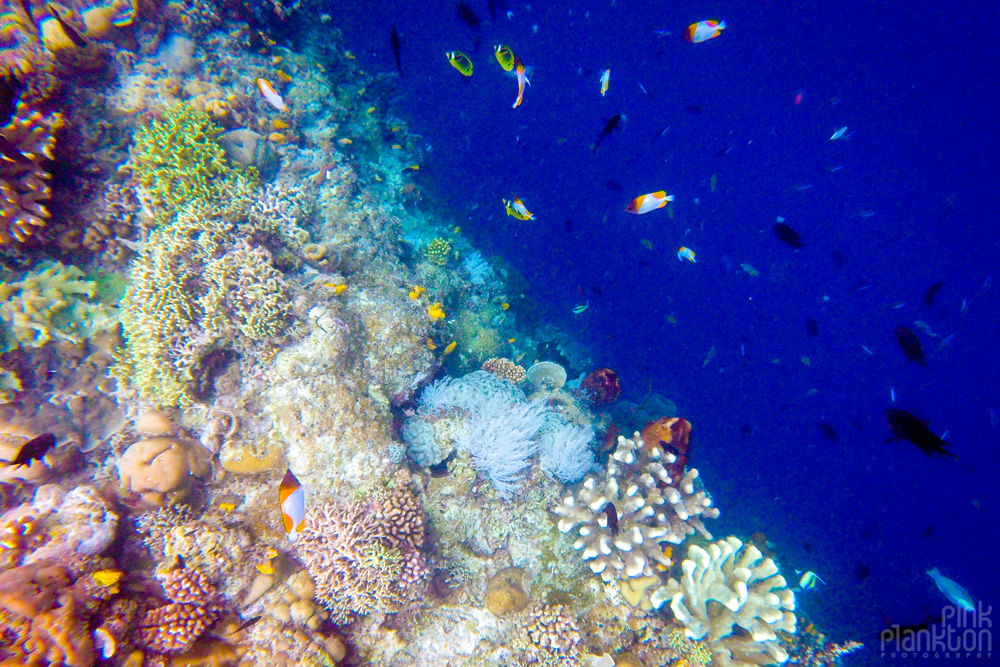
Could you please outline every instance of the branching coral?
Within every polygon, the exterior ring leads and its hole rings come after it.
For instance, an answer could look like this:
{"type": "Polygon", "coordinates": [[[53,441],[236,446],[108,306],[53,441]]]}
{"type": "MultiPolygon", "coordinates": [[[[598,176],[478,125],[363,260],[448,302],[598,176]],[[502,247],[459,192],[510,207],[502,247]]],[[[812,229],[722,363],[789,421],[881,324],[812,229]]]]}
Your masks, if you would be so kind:
{"type": "Polygon", "coordinates": [[[10,243],[14,240],[23,242],[32,235],[35,228],[44,226],[50,215],[44,204],[50,197],[51,191],[48,182],[51,176],[42,166],[44,160],[52,160],[55,143],[55,133],[63,124],[62,116],[57,113],[43,114],[19,102],[9,123],[0,130],[0,134],[12,150],[5,150],[0,158],[0,244],[10,243]]]}
{"type": "Polygon", "coordinates": [[[327,503],[311,510],[304,530],[296,543],[299,555],[316,584],[316,596],[328,609],[334,622],[343,623],[351,620],[353,614],[385,613],[398,611],[407,601],[419,599],[419,588],[426,574],[426,566],[419,549],[423,542],[423,512],[416,498],[408,491],[398,490],[392,494],[378,493],[375,503],[356,502],[351,504],[327,503]]]}
{"type": "Polygon", "coordinates": [[[161,405],[187,405],[195,399],[196,370],[202,357],[214,350],[264,340],[279,333],[287,320],[288,308],[283,279],[271,264],[269,252],[262,247],[251,247],[247,238],[252,232],[219,220],[202,220],[185,215],[152,231],[133,267],[130,284],[122,302],[121,318],[126,337],[126,348],[115,371],[120,380],[136,389],[141,396],[161,405]]]}
{"type": "Polygon", "coordinates": [[[694,487],[698,472],[692,469],[680,480],[672,480],[663,464],[672,462],[671,457],[657,449],[644,455],[640,438],[630,440],[620,436],[616,450],[609,459],[604,482],[596,476],[588,476],[577,494],[567,496],[552,510],[559,516],[558,527],[564,533],[576,530],[579,536],[574,545],[589,563],[592,571],[606,581],[649,576],[653,574],[651,563],[669,566],[672,560],[661,549],[664,542],[679,544],[696,530],[707,538],[712,538],[701,522],[701,516],[713,518],[719,515],[707,493],[694,487]]]}
{"type": "Polygon", "coordinates": [[[230,167],[218,139],[221,132],[206,114],[181,103],[169,109],[160,121],[154,121],[137,133],[131,162],[135,179],[141,188],[140,196],[152,210],[156,221],[161,223],[171,220],[181,209],[199,215],[222,215],[245,208],[257,183],[256,171],[250,168],[245,171],[230,167]]]}
{"type": "Polygon", "coordinates": [[[671,579],[650,597],[657,609],[668,602],[677,621],[686,625],[686,635],[693,639],[706,639],[713,654],[713,664],[743,667],[783,663],[789,657],[778,641],[777,631],[792,633],[796,631],[795,598],[773,560],[765,558],[755,546],[745,545],[735,536],[710,544],[706,550],[696,545],[689,546],[688,558],[682,562],[683,573],[680,580],[671,579]]]}
{"type": "Polygon", "coordinates": [[[97,290],[96,281],[84,280],[84,274],[75,266],[65,266],[57,262],[44,262],[20,281],[0,284],[0,319],[3,323],[3,339],[0,343],[0,351],[9,351],[23,346],[37,348],[55,339],[79,345],[100,331],[112,328],[117,322],[117,310],[93,300],[97,290]]]}

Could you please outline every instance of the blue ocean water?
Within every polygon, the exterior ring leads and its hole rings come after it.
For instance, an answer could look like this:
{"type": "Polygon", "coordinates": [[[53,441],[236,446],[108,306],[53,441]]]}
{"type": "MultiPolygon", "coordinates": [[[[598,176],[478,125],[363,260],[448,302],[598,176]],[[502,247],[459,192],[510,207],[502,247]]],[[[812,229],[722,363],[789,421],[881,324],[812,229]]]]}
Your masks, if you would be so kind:
{"type": "Polygon", "coordinates": [[[996,111],[997,8],[990,3],[708,2],[499,3],[495,19],[484,0],[468,3],[484,22],[477,32],[457,18],[454,2],[375,2],[330,4],[329,11],[365,69],[391,72],[390,27],[400,33],[402,74],[393,105],[428,148],[421,180],[486,254],[498,254],[527,277],[541,317],[557,322],[591,347],[598,363],[616,370],[631,401],[651,390],[672,397],[695,428],[693,460],[723,513],[712,531],[718,536],[765,531],[784,569],[815,570],[828,584],[798,596],[802,609],[836,639],[859,639],[870,648],[847,664],[989,664],[987,657],[903,658],[879,654],[877,636],[885,622],[916,624],[946,603],[924,571],[937,566],[988,607],[1000,600],[997,538],[1000,389],[1000,249],[996,111]],[[946,435],[958,460],[929,458],[907,442],[888,442],[885,408],[906,408],[946,435]],[[522,107],[512,109],[517,84],[499,68],[492,52],[497,43],[507,44],[533,71],[522,107]],[[928,357],[927,368],[908,362],[893,336],[897,327],[924,321],[939,338],[917,331],[928,357]],[[623,208],[635,196],[662,189],[677,196],[672,208],[632,217],[623,208]],[[727,27],[719,38],[693,45],[681,39],[686,25],[704,19],[726,19],[727,27]],[[528,223],[505,216],[501,199],[517,194],[537,217],[528,223]],[[779,215],[802,236],[805,246],[795,251],[771,231],[779,215]],[[476,70],[464,79],[443,56],[452,49],[469,54],[476,70]],[[591,149],[606,121],[625,113],[624,127],[591,149]],[[696,264],[677,260],[679,245],[697,251],[696,264]],[[608,95],[599,95],[600,74],[611,68],[608,95]],[[929,307],[924,294],[938,280],[944,283],[929,307]],[[820,421],[834,427],[836,441],[821,432],[820,421]],[[814,318],[819,335],[808,333],[807,319],[814,318]],[[846,125],[848,139],[829,140],[846,125]]]}

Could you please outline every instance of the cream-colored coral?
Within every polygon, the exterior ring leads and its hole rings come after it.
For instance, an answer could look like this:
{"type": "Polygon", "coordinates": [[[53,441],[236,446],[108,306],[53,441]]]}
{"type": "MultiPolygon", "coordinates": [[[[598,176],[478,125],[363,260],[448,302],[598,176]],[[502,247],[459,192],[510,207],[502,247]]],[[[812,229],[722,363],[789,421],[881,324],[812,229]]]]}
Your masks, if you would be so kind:
{"type": "Polygon", "coordinates": [[[160,437],[139,441],[129,447],[118,461],[119,478],[122,490],[141,495],[150,505],[159,506],[168,500],[176,501],[190,488],[193,479],[206,477],[211,470],[210,453],[198,445],[181,439],[160,437]]]}
{"type": "Polygon", "coordinates": [[[705,549],[695,545],[689,547],[687,559],[682,562],[683,573],[680,580],[672,579],[652,594],[651,600],[658,609],[668,602],[676,620],[686,626],[686,636],[692,639],[707,639],[713,654],[713,664],[739,666],[779,664],[788,660],[788,655],[778,642],[777,630],[792,633],[796,631],[795,597],[773,560],[767,558],[752,544],[745,545],[734,536],[711,544],[705,549]],[[744,630],[734,632],[736,625],[744,630]]]}
{"type": "Polygon", "coordinates": [[[56,112],[45,116],[24,103],[18,103],[9,123],[4,127],[0,127],[0,135],[21,157],[17,159],[7,159],[10,152],[5,150],[4,157],[0,159],[0,245],[16,240],[22,242],[31,236],[35,228],[44,226],[50,215],[45,205],[51,194],[49,183],[51,176],[42,166],[44,161],[53,159],[55,140],[54,134],[64,123],[62,116],[56,112]]]}
{"type": "Polygon", "coordinates": [[[694,487],[698,471],[692,469],[678,482],[672,480],[663,462],[672,463],[673,456],[656,449],[647,454],[642,452],[642,442],[637,433],[633,441],[620,436],[617,448],[609,459],[604,479],[591,475],[586,478],[577,494],[567,496],[552,510],[559,516],[558,527],[564,534],[575,530],[579,536],[574,545],[589,563],[592,571],[606,581],[618,579],[653,576],[653,562],[668,567],[673,563],[663,550],[663,543],[679,544],[690,534],[697,531],[711,539],[699,516],[716,517],[718,513],[705,492],[694,487]]]}

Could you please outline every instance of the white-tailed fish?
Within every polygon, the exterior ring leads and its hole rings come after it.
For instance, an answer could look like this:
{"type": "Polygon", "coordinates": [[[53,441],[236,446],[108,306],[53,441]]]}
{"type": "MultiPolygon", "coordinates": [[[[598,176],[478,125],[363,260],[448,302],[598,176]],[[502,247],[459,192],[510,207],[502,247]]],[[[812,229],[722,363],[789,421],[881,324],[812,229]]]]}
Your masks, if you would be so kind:
{"type": "Polygon", "coordinates": [[[625,210],[627,212],[639,215],[664,207],[669,202],[674,202],[674,195],[667,195],[665,191],[659,191],[642,195],[630,201],[625,210]]]}
{"type": "Polygon", "coordinates": [[[280,94],[277,93],[269,81],[263,78],[259,78],[255,81],[263,97],[271,106],[280,111],[284,112],[289,111],[280,94]]]}
{"type": "Polygon", "coordinates": [[[518,83],[518,94],[514,104],[513,103],[513,108],[520,106],[523,100],[524,85],[526,84],[530,86],[530,81],[526,73],[526,69],[521,60],[515,56],[514,61],[514,69],[518,83]]]}
{"type": "Polygon", "coordinates": [[[304,528],[305,508],[305,493],[299,482],[289,468],[279,486],[279,503],[284,526],[288,539],[293,542],[297,540],[298,536],[304,528]]]}
{"type": "Polygon", "coordinates": [[[523,202],[518,197],[513,196],[511,200],[502,200],[507,214],[520,220],[530,220],[534,219],[534,214],[527,210],[523,202]]]}
{"type": "Polygon", "coordinates": [[[469,58],[464,54],[458,51],[452,51],[445,54],[451,65],[457,69],[462,74],[467,77],[473,75],[473,64],[469,58]]]}
{"type": "Polygon", "coordinates": [[[843,139],[847,139],[850,135],[846,134],[848,127],[844,126],[839,129],[835,131],[832,135],[829,140],[832,141],[843,139]]]}
{"type": "Polygon", "coordinates": [[[693,263],[696,263],[696,253],[691,249],[687,247],[683,246],[679,248],[678,247],[677,256],[679,260],[687,260],[693,263]]]}
{"type": "Polygon", "coordinates": [[[937,568],[932,568],[926,572],[934,581],[940,592],[950,601],[954,604],[967,611],[975,611],[975,605],[971,596],[963,587],[952,580],[942,575],[937,568]]]}
{"type": "Polygon", "coordinates": [[[606,69],[601,76],[600,81],[600,90],[602,97],[605,95],[609,87],[610,69],[606,69]]]}

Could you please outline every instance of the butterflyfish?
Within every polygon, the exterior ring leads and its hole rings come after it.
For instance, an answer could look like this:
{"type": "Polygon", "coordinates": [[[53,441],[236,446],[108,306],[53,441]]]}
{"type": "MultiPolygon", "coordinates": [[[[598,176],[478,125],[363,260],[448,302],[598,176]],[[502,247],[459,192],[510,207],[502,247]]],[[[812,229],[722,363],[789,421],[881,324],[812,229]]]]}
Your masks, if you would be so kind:
{"type": "Polygon", "coordinates": [[[694,43],[700,43],[719,36],[722,30],[726,28],[726,21],[705,20],[689,25],[684,34],[684,39],[689,42],[694,43]]]}
{"type": "Polygon", "coordinates": [[[495,53],[497,61],[504,70],[505,71],[510,72],[514,67],[515,61],[515,57],[511,49],[507,46],[498,43],[495,47],[495,53]]]}
{"type": "Polygon", "coordinates": [[[256,78],[257,85],[263,97],[271,106],[280,111],[285,112],[289,110],[280,94],[277,93],[269,81],[263,78],[256,78]]]}
{"type": "Polygon", "coordinates": [[[305,498],[304,489],[289,468],[279,486],[279,503],[286,535],[290,541],[295,542],[304,527],[305,509],[305,498]]]}
{"type": "Polygon", "coordinates": [[[600,90],[602,97],[605,95],[609,87],[610,69],[606,69],[603,73],[600,79],[600,90]]]}
{"type": "Polygon", "coordinates": [[[518,197],[514,196],[510,201],[506,200],[502,200],[506,210],[507,215],[512,216],[519,220],[530,220],[534,219],[534,215],[529,211],[518,197]]]}
{"type": "Polygon", "coordinates": [[[445,54],[451,65],[457,69],[462,74],[467,77],[473,75],[473,64],[469,58],[464,54],[458,51],[452,51],[445,54]]]}
{"type": "Polygon", "coordinates": [[[625,211],[634,214],[644,214],[657,209],[662,208],[669,202],[674,202],[674,195],[667,195],[665,191],[659,191],[651,193],[645,194],[635,198],[628,204],[625,211]]]}
{"type": "Polygon", "coordinates": [[[518,107],[523,102],[523,97],[524,87],[526,83],[530,86],[530,81],[526,73],[525,67],[519,58],[515,56],[514,61],[514,66],[518,84],[518,94],[513,107],[514,108],[518,107]]]}
{"type": "Polygon", "coordinates": [[[679,248],[678,247],[677,256],[679,260],[687,260],[693,263],[696,263],[696,253],[691,249],[683,246],[679,248]]]}

